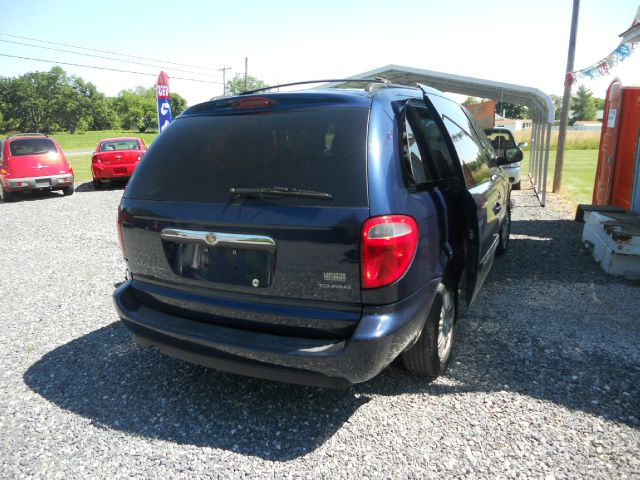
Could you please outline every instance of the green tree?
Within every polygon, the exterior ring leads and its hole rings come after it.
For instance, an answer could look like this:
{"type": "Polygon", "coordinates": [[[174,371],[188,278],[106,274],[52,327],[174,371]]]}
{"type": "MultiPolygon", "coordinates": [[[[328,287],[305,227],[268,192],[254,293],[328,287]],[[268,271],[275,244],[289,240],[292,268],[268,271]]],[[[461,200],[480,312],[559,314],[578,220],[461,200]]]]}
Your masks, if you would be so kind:
{"type": "Polygon", "coordinates": [[[228,95],[237,95],[245,91],[254,90],[254,89],[263,88],[268,86],[265,82],[255,77],[251,76],[247,76],[246,87],[245,89],[245,84],[244,75],[240,74],[236,74],[233,79],[227,81],[226,88],[228,95]]]}
{"type": "Polygon", "coordinates": [[[467,107],[471,105],[478,104],[479,102],[479,101],[476,97],[470,96],[461,104],[466,107],[467,107]]]}
{"type": "Polygon", "coordinates": [[[175,92],[171,92],[171,103],[172,115],[174,119],[183,111],[187,108],[187,102],[182,96],[175,92]]]}
{"type": "Polygon", "coordinates": [[[575,96],[572,96],[571,103],[571,121],[569,122],[572,126],[577,121],[584,121],[595,120],[597,112],[596,104],[590,90],[583,85],[581,85],[578,89],[575,96]]]}
{"type": "Polygon", "coordinates": [[[514,104],[501,102],[496,102],[496,113],[503,116],[504,118],[513,119],[525,119],[529,118],[529,110],[526,106],[518,104],[514,104]]]}
{"type": "Polygon", "coordinates": [[[121,126],[126,129],[135,129],[142,133],[148,129],[157,126],[157,107],[154,87],[147,88],[139,86],[132,89],[124,90],[120,92],[114,102],[115,109],[120,118],[121,126]]]}

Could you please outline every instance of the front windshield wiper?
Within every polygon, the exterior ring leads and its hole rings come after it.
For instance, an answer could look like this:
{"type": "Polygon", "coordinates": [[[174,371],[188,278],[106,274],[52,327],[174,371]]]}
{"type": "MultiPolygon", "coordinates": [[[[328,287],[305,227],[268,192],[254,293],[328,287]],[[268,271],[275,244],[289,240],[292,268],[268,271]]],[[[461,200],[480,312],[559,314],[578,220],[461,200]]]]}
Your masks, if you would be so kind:
{"type": "Polygon", "coordinates": [[[273,187],[245,188],[241,187],[233,188],[229,190],[231,194],[237,197],[248,197],[261,198],[265,196],[272,196],[276,197],[285,196],[311,198],[316,199],[331,200],[333,196],[329,193],[286,187],[275,186],[273,187]]]}

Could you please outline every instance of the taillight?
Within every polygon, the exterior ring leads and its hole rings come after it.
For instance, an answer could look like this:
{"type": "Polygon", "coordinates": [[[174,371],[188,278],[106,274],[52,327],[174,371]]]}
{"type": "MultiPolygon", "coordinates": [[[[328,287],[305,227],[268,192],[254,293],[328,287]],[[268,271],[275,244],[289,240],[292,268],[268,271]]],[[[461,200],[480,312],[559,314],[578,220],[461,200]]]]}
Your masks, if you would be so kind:
{"type": "Polygon", "coordinates": [[[101,159],[96,155],[95,154],[92,158],[92,162],[97,163],[101,163],[101,159]]]}
{"type": "Polygon", "coordinates": [[[126,259],[126,252],[123,239],[122,230],[122,223],[126,221],[128,216],[125,210],[119,209],[118,213],[117,222],[117,226],[118,240],[121,251],[124,258],[126,259]]]}
{"type": "Polygon", "coordinates": [[[379,288],[390,284],[401,278],[405,274],[413,259],[416,251],[419,237],[417,223],[413,218],[405,215],[387,215],[368,219],[363,226],[361,251],[362,265],[362,288],[379,288]]]}

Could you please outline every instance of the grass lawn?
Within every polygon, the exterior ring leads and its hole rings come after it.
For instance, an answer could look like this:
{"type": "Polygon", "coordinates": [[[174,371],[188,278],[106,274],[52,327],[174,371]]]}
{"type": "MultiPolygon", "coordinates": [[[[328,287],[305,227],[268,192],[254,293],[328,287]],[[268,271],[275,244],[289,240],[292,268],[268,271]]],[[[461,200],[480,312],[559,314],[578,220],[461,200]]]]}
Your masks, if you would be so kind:
{"type": "Polygon", "coordinates": [[[149,133],[140,133],[135,131],[119,130],[108,130],[106,131],[96,131],[78,132],[74,134],[64,133],[54,133],[50,135],[57,141],[65,152],[76,150],[93,150],[97,145],[99,140],[106,138],[119,137],[136,137],[141,138],[148,147],[158,135],[156,131],[149,133]]]}
{"type": "Polygon", "coordinates": [[[74,171],[75,182],[84,182],[92,180],[91,167],[91,155],[75,155],[67,153],[66,156],[69,163],[74,171]]]}
{"type": "MultiPolygon", "coordinates": [[[[598,150],[566,150],[565,152],[561,191],[567,199],[575,205],[583,203],[590,204],[591,202],[597,164],[598,150]]],[[[547,190],[551,191],[555,166],[556,151],[551,149],[549,158],[547,190]]],[[[529,172],[529,156],[530,152],[525,152],[525,157],[522,167],[522,172],[525,174],[529,172]]]]}

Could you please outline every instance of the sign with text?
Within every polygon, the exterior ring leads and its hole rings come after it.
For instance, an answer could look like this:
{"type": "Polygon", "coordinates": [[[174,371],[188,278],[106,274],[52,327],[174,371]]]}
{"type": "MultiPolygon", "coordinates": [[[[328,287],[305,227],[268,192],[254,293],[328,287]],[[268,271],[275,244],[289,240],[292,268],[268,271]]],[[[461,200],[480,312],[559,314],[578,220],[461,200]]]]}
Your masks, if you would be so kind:
{"type": "Polygon", "coordinates": [[[169,125],[172,120],[171,106],[169,84],[169,76],[163,71],[161,71],[157,81],[156,90],[157,104],[158,126],[160,134],[169,125]]]}

